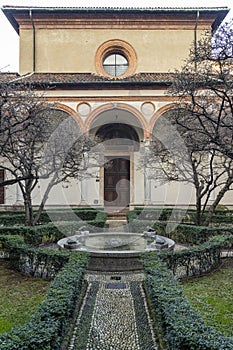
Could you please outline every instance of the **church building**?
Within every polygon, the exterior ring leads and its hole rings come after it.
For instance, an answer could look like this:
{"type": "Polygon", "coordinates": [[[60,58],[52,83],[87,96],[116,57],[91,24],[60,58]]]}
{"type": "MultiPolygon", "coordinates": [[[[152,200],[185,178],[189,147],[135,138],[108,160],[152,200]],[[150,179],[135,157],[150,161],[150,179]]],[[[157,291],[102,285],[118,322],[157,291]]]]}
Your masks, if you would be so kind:
{"type": "MultiPolygon", "coordinates": [[[[93,176],[84,178],[78,183],[72,180],[69,185],[61,184],[52,190],[47,203],[50,207],[77,206],[87,206],[104,208],[108,212],[117,211],[138,206],[187,206],[195,203],[195,193],[190,185],[174,183],[164,185],[158,182],[155,174],[151,174],[147,152],[159,118],[175,108],[176,98],[167,92],[173,78],[173,73],[181,68],[189,54],[190,47],[200,36],[203,31],[215,32],[228,13],[228,8],[104,8],[52,7],[48,8],[36,7],[5,6],[1,9],[19,36],[20,48],[19,73],[1,73],[2,79],[11,81],[18,80],[34,84],[40,93],[42,85],[50,88],[45,91],[47,101],[53,103],[56,108],[75,120],[80,131],[85,135],[102,138],[105,143],[101,165],[92,169],[93,176]]],[[[16,184],[2,189],[0,199],[2,207],[20,204],[22,197],[16,184]]],[[[40,202],[42,184],[38,186],[34,199],[34,206],[40,202]]],[[[230,199],[226,194],[225,203],[230,203],[230,199]]]]}

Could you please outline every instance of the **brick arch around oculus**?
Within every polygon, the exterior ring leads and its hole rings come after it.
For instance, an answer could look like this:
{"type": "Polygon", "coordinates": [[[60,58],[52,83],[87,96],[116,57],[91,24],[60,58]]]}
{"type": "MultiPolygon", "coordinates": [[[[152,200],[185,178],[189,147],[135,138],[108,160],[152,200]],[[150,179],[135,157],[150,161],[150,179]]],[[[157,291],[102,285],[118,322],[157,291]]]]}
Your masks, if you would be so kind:
{"type": "Polygon", "coordinates": [[[87,119],[85,123],[85,127],[84,129],[87,134],[90,130],[90,128],[92,123],[101,113],[112,110],[113,109],[122,110],[126,111],[130,113],[138,120],[143,131],[143,134],[145,139],[149,137],[149,126],[146,120],[142,114],[134,107],[124,103],[119,103],[118,101],[115,105],[115,103],[108,103],[101,106],[95,109],[90,115],[87,119]]]}

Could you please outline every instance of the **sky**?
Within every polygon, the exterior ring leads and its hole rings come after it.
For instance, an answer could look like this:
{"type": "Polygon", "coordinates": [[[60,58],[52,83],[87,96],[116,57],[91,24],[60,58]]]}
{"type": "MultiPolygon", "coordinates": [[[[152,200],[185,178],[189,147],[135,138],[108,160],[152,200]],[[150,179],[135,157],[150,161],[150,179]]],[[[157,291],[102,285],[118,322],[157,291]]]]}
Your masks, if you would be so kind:
{"type": "MultiPolygon", "coordinates": [[[[226,7],[230,8],[230,12],[228,18],[233,18],[233,1],[231,0],[178,0],[137,0],[139,1],[131,0],[65,0],[0,0],[0,8],[4,5],[21,6],[37,6],[47,7],[52,6],[61,7],[65,7],[69,6],[74,7],[226,7]]],[[[0,70],[2,72],[18,72],[19,54],[19,39],[17,34],[12,27],[0,9],[0,12],[0,70]]]]}

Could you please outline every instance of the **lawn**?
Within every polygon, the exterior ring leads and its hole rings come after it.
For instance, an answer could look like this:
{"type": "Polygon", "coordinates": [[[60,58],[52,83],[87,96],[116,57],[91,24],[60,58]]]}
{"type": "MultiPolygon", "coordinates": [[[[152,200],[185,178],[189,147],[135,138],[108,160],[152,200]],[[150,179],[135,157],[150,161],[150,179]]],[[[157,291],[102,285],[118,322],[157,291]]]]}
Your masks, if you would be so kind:
{"type": "Polygon", "coordinates": [[[183,285],[184,291],[186,296],[193,308],[200,314],[207,324],[220,331],[227,336],[233,336],[233,273],[232,262],[230,266],[222,268],[218,271],[204,277],[190,279],[184,282],[183,285]]]}
{"type": "Polygon", "coordinates": [[[40,302],[42,301],[45,296],[49,286],[50,282],[39,278],[35,278],[28,276],[21,275],[21,274],[8,268],[4,261],[0,261],[0,281],[1,285],[0,292],[0,334],[7,332],[14,326],[20,326],[28,321],[40,302]]]}

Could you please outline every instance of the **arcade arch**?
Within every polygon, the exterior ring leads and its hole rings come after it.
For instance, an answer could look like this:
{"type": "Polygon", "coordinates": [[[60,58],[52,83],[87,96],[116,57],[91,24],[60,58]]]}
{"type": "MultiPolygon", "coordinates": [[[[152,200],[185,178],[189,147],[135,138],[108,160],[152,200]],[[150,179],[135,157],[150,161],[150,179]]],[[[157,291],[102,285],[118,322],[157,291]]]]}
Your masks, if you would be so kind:
{"type": "Polygon", "coordinates": [[[94,115],[90,116],[86,126],[90,136],[98,137],[103,147],[103,162],[100,168],[100,196],[107,211],[115,210],[119,211],[127,207],[133,201],[136,182],[136,175],[137,170],[134,163],[140,149],[141,143],[145,137],[145,132],[147,129],[145,121],[137,110],[137,114],[132,113],[132,108],[117,105],[117,107],[112,104],[108,104],[96,111],[94,115]]]}

